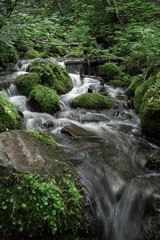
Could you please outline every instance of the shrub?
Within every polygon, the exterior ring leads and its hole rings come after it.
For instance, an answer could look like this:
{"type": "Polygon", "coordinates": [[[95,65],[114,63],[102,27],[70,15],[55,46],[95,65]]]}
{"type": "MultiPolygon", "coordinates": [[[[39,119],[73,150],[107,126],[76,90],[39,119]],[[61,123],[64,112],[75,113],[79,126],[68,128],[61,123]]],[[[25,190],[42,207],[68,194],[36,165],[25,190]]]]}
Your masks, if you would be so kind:
{"type": "Polygon", "coordinates": [[[59,110],[60,109],[60,105],[59,98],[55,91],[54,90],[42,85],[37,85],[31,92],[29,96],[30,96],[30,103],[35,110],[37,111],[44,112],[53,113],[59,110]]]}
{"type": "Polygon", "coordinates": [[[20,128],[21,118],[18,113],[13,104],[7,100],[7,98],[2,94],[4,93],[0,92],[0,132],[13,129],[20,128]]]}
{"type": "Polygon", "coordinates": [[[82,94],[78,96],[73,100],[72,105],[72,106],[76,108],[76,107],[80,107],[90,109],[106,109],[112,107],[112,102],[108,97],[95,93],[84,93],[86,94],[82,94]]]}
{"type": "Polygon", "coordinates": [[[110,79],[110,80],[114,78],[115,76],[119,76],[120,74],[120,70],[116,63],[114,63],[108,62],[110,63],[106,63],[104,64],[99,66],[98,69],[98,75],[104,77],[102,76],[107,77],[110,79]]]}
{"type": "Polygon", "coordinates": [[[29,95],[30,93],[39,82],[40,84],[40,79],[36,73],[28,73],[28,74],[21,76],[16,79],[16,84],[18,88],[22,95],[30,96],[29,95]]]}

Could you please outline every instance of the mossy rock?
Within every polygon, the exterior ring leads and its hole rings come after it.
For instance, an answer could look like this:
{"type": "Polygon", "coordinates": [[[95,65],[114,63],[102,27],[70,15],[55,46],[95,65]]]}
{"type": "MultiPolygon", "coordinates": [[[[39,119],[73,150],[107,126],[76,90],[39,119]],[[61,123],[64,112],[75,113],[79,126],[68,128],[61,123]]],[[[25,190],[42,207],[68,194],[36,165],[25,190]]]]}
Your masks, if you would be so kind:
{"type": "Polygon", "coordinates": [[[152,76],[143,83],[137,87],[135,91],[135,95],[133,100],[134,108],[135,109],[138,114],[142,103],[142,101],[143,97],[145,93],[148,89],[148,88],[154,84],[156,80],[156,76],[152,76]]]}
{"type": "Polygon", "coordinates": [[[98,75],[104,77],[108,77],[109,81],[110,80],[114,79],[115,76],[119,76],[120,74],[120,69],[116,63],[108,62],[110,63],[106,63],[102,65],[98,66],[98,75]]]}
{"type": "Polygon", "coordinates": [[[23,96],[24,95],[29,96],[30,92],[33,90],[36,85],[40,83],[40,79],[38,75],[35,73],[28,73],[28,74],[21,76],[16,79],[16,85],[23,96]]]}
{"type": "Polygon", "coordinates": [[[41,85],[37,85],[31,92],[29,96],[30,97],[30,101],[29,102],[36,111],[51,113],[51,114],[54,113],[60,109],[60,105],[59,98],[56,92],[48,87],[41,85]]]}
{"type": "Polygon", "coordinates": [[[116,87],[122,87],[123,85],[122,81],[120,80],[111,80],[108,82],[111,86],[112,85],[116,87]]]}
{"type": "Polygon", "coordinates": [[[138,86],[142,84],[142,79],[141,79],[137,76],[135,76],[131,78],[131,82],[127,89],[126,90],[126,94],[130,96],[134,96],[135,95],[135,91],[138,86]]]}
{"type": "Polygon", "coordinates": [[[28,50],[25,54],[25,57],[28,58],[32,59],[35,58],[39,57],[39,52],[33,49],[28,50]]]}
{"type": "Polygon", "coordinates": [[[86,93],[78,96],[74,99],[73,98],[72,107],[76,108],[79,107],[80,107],[88,109],[107,109],[112,107],[112,101],[108,97],[95,93],[86,93]]]}
{"type": "Polygon", "coordinates": [[[68,92],[72,89],[73,86],[72,81],[69,75],[66,70],[59,65],[57,64],[50,63],[46,64],[42,64],[41,66],[33,66],[30,70],[30,72],[33,72],[38,73],[41,79],[41,84],[44,85],[48,86],[56,90],[58,94],[64,94],[68,92]]]}
{"type": "Polygon", "coordinates": [[[20,128],[21,121],[21,117],[19,115],[16,109],[12,103],[8,101],[6,97],[5,96],[1,91],[0,94],[0,132],[6,131],[9,130],[16,129],[20,128]]]}
{"type": "Polygon", "coordinates": [[[149,136],[152,137],[160,139],[160,87],[150,87],[145,94],[142,100],[142,103],[140,109],[140,114],[141,126],[143,133],[144,133],[149,136]]]}

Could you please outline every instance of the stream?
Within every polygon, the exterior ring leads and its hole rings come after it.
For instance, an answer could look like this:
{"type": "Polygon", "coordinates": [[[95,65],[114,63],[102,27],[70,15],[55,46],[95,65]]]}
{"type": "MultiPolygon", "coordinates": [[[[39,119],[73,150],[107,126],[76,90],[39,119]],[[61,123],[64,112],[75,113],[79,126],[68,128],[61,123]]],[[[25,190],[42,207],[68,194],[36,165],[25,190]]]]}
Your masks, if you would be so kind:
{"type": "Polygon", "coordinates": [[[73,88],[69,93],[60,96],[61,110],[53,115],[45,113],[32,112],[28,103],[28,99],[20,94],[14,83],[17,76],[22,75],[27,73],[29,64],[34,60],[19,60],[16,65],[8,65],[7,73],[0,75],[0,82],[3,93],[7,96],[8,100],[14,104],[18,111],[22,112],[24,117],[22,128],[35,131],[44,131],[51,135],[65,151],[74,164],[76,170],[85,189],[86,198],[90,207],[94,221],[99,229],[98,236],[93,240],[139,240],[144,239],[144,232],[149,228],[150,222],[150,207],[156,199],[160,199],[160,173],[147,169],[146,164],[148,159],[152,157],[160,156],[160,147],[157,142],[143,136],[141,132],[140,121],[139,117],[132,108],[131,104],[125,93],[124,89],[115,87],[105,84],[102,86],[100,78],[95,76],[86,76],[80,77],[80,72],[81,66],[77,64],[70,66],[65,66],[65,60],[50,59],[51,61],[56,62],[62,66],[68,71],[73,83],[73,88]],[[72,100],[77,96],[83,93],[87,93],[89,89],[97,93],[102,91],[114,101],[114,108],[100,111],[86,110],[81,108],[73,109],[71,105],[72,100]],[[66,126],[76,126],[83,130],[81,134],[75,136],[63,133],[61,130],[66,126]],[[48,122],[54,123],[49,127],[45,127],[48,122]]]}

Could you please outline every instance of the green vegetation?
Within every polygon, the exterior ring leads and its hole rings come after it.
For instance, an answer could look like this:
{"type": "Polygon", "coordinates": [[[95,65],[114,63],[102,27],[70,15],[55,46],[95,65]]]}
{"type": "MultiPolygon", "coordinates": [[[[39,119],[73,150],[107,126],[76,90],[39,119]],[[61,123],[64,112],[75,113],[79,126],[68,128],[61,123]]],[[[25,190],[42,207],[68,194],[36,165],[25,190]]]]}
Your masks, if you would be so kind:
{"type": "MultiPolygon", "coordinates": [[[[82,195],[71,178],[71,174],[67,174],[63,176],[56,175],[51,178],[41,176],[34,174],[27,174],[17,173],[11,170],[3,170],[0,179],[0,199],[1,203],[0,208],[0,213],[1,217],[0,224],[0,231],[3,230],[16,237],[17,239],[23,237],[30,239],[43,239],[48,240],[52,238],[57,239],[75,239],[80,228],[83,214],[82,213],[82,195]]],[[[64,173],[66,168],[64,164],[64,173]]],[[[69,171],[68,166],[66,171],[69,171]]]]}
{"type": "Polygon", "coordinates": [[[2,94],[4,93],[0,92],[0,132],[6,131],[14,129],[16,129],[20,128],[21,120],[21,118],[18,113],[13,104],[7,100],[7,98],[2,94]]]}
{"type": "Polygon", "coordinates": [[[30,102],[33,108],[37,111],[51,113],[53,113],[59,110],[60,109],[60,105],[59,98],[56,92],[52,89],[48,87],[41,85],[37,85],[30,93],[29,98],[30,96],[30,102]]]}
{"type": "Polygon", "coordinates": [[[79,107],[81,107],[89,109],[107,109],[112,107],[112,102],[108,97],[95,93],[85,93],[80,95],[74,99],[73,100],[72,105],[74,108],[79,107]]]}

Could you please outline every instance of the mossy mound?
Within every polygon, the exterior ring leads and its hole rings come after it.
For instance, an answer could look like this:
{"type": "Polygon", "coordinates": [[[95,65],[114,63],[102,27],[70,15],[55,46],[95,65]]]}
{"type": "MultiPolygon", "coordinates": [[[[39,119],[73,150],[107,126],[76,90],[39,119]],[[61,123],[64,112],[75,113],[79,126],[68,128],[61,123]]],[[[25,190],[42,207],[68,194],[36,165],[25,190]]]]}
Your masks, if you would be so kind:
{"type": "Polygon", "coordinates": [[[73,86],[72,81],[69,75],[66,70],[61,67],[60,65],[51,63],[47,63],[49,64],[42,64],[42,66],[33,66],[30,70],[30,72],[35,72],[40,75],[41,80],[41,84],[46,85],[56,90],[58,94],[64,94],[68,92],[72,89],[73,86]]]}
{"type": "Polygon", "coordinates": [[[21,76],[16,79],[16,85],[23,96],[24,95],[29,96],[30,93],[39,82],[40,84],[40,79],[38,75],[35,73],[28,73],[28,74],[21,76]]]}
{"type": "Polygon", "coordinates": [[[39,57],[39,52],[33,49],[28,50],[25,54],[25,57],[28,58],[32,59],[35,58],[39,57]]]}
{"type": "Polygon", "coordinates": [[[105,64],[98,66],[98,75],[104,77],[108,77],[110,81],[111,80],[114,79],[115,76],[119,76],[120,74],[120,69],[116,63],[108,62],[110,63],[105,63],[105,64]]]}
{"type": "Polygon", "coordinates": [[[120,80],[110,80],[108,83],[111,85],[118,87],[122,87],[123,85],[122,81],[120,80]]]}
{"type": "Polygon", "coordinates": [[[71,106],[75,108],[80,107],[88,109],[107,109],[112,107],[112,101],[108,97],[95,93],[86,93],[78,96],[74,99],[71,106]]]}
{"type": "Polygon", "coordinates": [[[143,83],[137,87],[135,91],[135,95],[133,100],[134,108],[136,111],[137,112],[139,113],[140,107],[142,103],[142,99],[145,93],[148,89],[151,86],[155,83],[156,79],[156,77],[154,76],[152,76],[143,83]]]}
{"type": "Polygon", "coordinates": [[[13,104],[7,100],[7,98],[2,94],[4,93],[0,92],[0,132],[6,131],[9,130],[16,129],[20,128],[21,120],[21,118],[18,113],[13,104]]]}
{"type": "Polygon", "coordinates": [[[151,137],[159,138],[160,140],[160,87],[150,87],[145,94],[143,98],[142,103],[140,109],[140,113],[141,125],[142,131],[146,134],[151,137]]]}
{"type": "Polygon", "coordinates": [[[48,87],[41,85],[37,85],[31,92],[29,96],[30,97],[30,101],[29,102],[33,108],[37,111],[50,113],[54,113],[60,109],[60,105],[59,98],[56,92],[48,87]]]}

